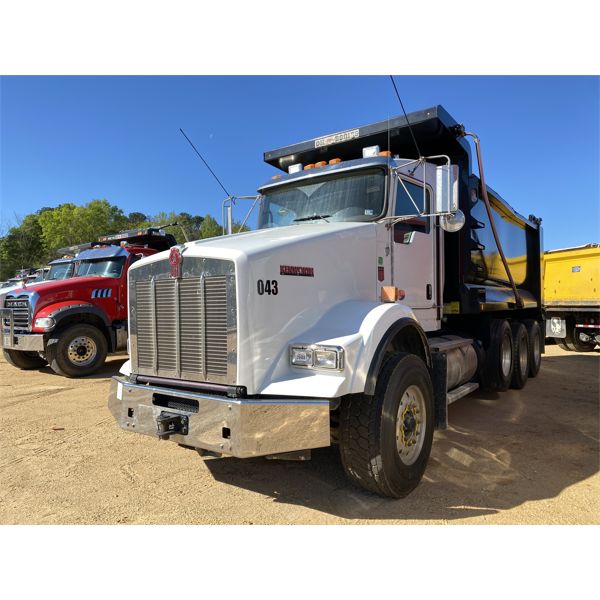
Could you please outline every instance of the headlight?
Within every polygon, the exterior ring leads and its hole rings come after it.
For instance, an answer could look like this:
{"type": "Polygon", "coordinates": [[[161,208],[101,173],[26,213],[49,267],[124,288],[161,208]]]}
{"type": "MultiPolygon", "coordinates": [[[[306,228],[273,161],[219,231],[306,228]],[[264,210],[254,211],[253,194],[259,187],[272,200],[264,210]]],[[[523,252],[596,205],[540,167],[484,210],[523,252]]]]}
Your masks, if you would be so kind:
{"type": "Polygon", "coordinates": [[[343,348],[335,346],[305,345],[294,345],[290,347],[289,357],[290,355],[290,362],[292,366],[321,369],[342,370],[344,366],[344,352],[343,348]]]}
{"type": "Polygon", "coordinates": [[[43,329],[47,331],[51,329],[55,326],[55,320],[49,316],[45,318],[36,318],[35,323],[33,327],[43,329]]]}

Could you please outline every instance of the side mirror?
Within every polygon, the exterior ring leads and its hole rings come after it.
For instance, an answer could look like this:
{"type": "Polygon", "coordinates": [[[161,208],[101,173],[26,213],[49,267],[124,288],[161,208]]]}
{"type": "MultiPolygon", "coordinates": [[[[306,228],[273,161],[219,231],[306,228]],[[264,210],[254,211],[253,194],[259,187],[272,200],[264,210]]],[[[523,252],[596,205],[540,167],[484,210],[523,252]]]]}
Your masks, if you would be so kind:
{"type": "Polygon", "coordinates": [[[449,164],[436,166],[436,189],[434,209],[434,213],[439,215],[442,214],[454,213],[458,208],[458,166],[449,164]]]}

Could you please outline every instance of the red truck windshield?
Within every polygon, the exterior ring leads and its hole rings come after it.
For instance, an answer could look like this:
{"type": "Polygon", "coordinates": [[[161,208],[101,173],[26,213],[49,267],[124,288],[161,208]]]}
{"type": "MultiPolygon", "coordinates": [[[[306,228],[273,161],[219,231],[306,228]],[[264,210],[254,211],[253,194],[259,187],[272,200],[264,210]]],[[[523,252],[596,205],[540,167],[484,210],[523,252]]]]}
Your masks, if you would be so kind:
{"type": "Polygon", "coordinates": [[[67,262],[63,263],[58,263],[50,266],[50,270],[45,280],[49,281],[54,280],[60,280],[68,278],[72,276],[74,266],[72,262],[67,262]]]}
{"type": "Polygon", "coordinates": [[[117,257],[97,259],[98,260],[85,260],[79,261],[76,273],[76,277],[87,276],[94,276],[114,278],[119,278],[121,274],[126,257],[122,256],[117,257]]]}

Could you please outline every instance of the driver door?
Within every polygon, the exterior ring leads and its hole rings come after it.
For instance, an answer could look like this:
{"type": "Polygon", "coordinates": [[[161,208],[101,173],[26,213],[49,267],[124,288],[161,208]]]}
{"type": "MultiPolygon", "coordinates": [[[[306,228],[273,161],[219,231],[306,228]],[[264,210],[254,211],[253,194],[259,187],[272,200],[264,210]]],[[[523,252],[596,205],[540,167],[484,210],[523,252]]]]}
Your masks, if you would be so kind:
{"type": "Polygon", "coordinates": [[[432,190],[426,186],[424,196],[423,183],[403,177],[403,184],[398,180],[395,189],[395,216],[412,215],[407,219],[397,223],[392,227],[393,277],[393,285],[404,291],[405,296],[402,302],[413,308],[415,314],[426,331],[438,329],[436,302],[437,295],[436,258],[436,241],[434,217],[417,216],[418,211],[430,214],[432,190]],[[417,209],[413,202],[417,204],[417,209]]]}

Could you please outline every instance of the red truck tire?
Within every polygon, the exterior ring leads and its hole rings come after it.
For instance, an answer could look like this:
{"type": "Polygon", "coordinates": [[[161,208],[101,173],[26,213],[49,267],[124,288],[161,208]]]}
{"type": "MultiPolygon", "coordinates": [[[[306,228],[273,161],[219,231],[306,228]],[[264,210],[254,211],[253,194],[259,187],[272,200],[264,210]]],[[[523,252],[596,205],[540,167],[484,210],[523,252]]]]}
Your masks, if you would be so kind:
{"type": "Polygon", "coordinates": [[[89,324],[74,324],[56,333],[55,343],[51,343],[47,346],[46,355],[49,365],[55,373],[68,377],[80,377],[89,375],[97,371],[104,364],[108,350],[108,345],[104,333],[94,326],[89,324]]]}

